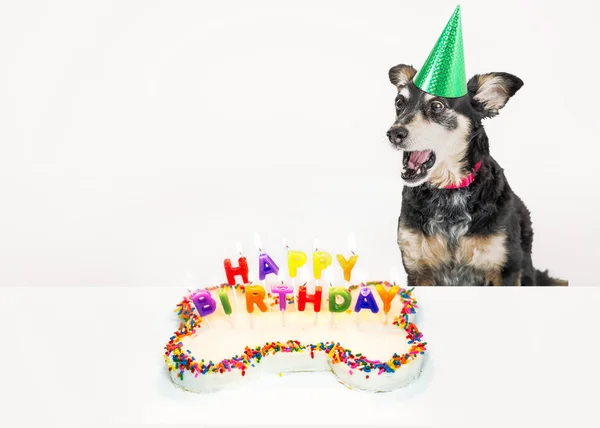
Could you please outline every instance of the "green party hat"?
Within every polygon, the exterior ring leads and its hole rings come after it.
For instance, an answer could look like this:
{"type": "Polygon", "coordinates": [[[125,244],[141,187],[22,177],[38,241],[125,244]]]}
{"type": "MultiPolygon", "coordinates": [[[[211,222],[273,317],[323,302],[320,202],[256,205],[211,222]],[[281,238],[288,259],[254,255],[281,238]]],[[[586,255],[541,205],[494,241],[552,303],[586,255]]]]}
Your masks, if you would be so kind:
{"type": "Polygon", "coordinates": [[[467,95],[466,75],[465,71],[463,45],[460,4],[455,10],[424,64],[417,74],[414,79],[414,84],[423,91],[435,96],[450,98],[455,98],[467,95]]]}

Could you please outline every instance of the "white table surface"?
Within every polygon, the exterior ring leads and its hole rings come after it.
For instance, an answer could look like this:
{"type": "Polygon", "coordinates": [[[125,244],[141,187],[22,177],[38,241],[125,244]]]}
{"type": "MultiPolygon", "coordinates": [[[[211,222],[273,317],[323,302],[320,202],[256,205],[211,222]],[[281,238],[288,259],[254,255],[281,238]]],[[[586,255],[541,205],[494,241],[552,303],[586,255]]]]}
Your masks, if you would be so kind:
{"type": "Polygon", "coordinates": [[[421,307],[418,323],[428,344],[428,357],[422,377],[407,389],[385,394],[370,394],[348,390],[336,382],[330,373],[263,377],[254,383],[212,395],[198,395],[181,391],[169,381],[162,355],[163,347],[178,324],[173,310],[182,295],[180,287],[37,287],[25,288],[0,288],[0,311],[4,344],[0,359],[4,372],[0,388],[4,402],[1,420],[8,422],[42,422],[52,424],[81,421],[143,423],[265,424],[312,423],[420,425],[459,425],[532,424],[589,422],[595,411],[594,396],[600,379],[598,365],[600,359],[596,329],[600,324],[600,288],[515,289],[511,288],[424,288],[414,291],[421,307]]]}

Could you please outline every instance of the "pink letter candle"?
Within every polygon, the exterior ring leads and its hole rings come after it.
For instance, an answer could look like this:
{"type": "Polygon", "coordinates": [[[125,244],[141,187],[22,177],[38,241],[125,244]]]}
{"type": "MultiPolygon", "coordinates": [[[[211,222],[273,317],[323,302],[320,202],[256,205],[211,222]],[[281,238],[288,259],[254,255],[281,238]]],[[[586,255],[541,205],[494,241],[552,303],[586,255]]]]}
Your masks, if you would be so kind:
{"type": "Polygon", "coordinates": [[[286,297],[287,294],[292,294],[294,291],[293,287],[289,286],[286,286],[282,284],[283,285],[275,285],[271,287],[271,291],[273,294],[277,294],[279,297],[279,303],[280,311],[285,311],[287,302],[286,297]]]}

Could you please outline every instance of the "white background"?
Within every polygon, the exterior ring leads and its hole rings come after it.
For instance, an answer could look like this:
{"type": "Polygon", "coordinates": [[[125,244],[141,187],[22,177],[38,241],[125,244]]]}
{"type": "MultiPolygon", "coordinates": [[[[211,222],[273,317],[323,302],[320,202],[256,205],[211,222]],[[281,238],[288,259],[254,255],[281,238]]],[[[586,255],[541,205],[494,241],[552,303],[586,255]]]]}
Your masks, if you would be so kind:
{"type": "MultiPolygon", "coordinates": [[[[40,412],[28,412],[27,401],[16,401],[8,415],[53,421],[93,412],[96,418],[118,421],[199,421],[201,410],[228,399],[186,397],[164,384],[160,351],[176,325],[169,316],[188,271],[199,284],[223,279],[222,259],[235,256],[235,241],[241,242],[251,263],[257,262],[252,235],[260,232],[265,248],[281,266],[285,265],[281,237],[286,236],[292,246],[310,253],[314,236],[332,253],[345,252],[347,233],[355,232],[360,266],[371,279],[384,279],[393,265],[402,270],[395,232],[401,201],[400,154],[391,149],[384,135],[392,121],[394,92],[386,73],[397,62],[420,67],[457,4],[445,1],[413,2],[399,1],[366,2],[267,1],[173,2],[138,1],[2,2],[0,15],[0,286],[44,286],[1,289],[4,323],[12,352],[3,352],[10,396],[40,403],[40,412]],[[68,356],[79,349],[93,361],[94,376],[64,377],[66,363],[82,368],[83,363],[68,356]],[[115,349],[135,350],[130,363],[121,362],[115,349]],[[80,329],[89,323],[96,335],[81,338],[80,329]],[[32,372],[30,364],[39,359],[47,365],[32,372]],[[15,336],[14,320],[24,320],[22,331],[15,336]],[[85,302],[87,306],[75,311],[70,302],[85,302]],[[122,326],[128,334],[114,338],[122,326]],[[23,303],[33,307],[23,316],[23,303]],[[27,342],[30,334],[44,339],[27,342]]],[[[313,381],[274,379],[290,388],[289,397],[320,397],[319,403],[389,403],[379,411],[383,422],[463,423],[496,420],[566,421],[590,411],[586,383],[594,374],[589,327],[596,325],[598,292],[573,286],[596,286],[598,228],[597,207],[598,108],[596,10],[594,2],[503,1],[463,1],[462,10],[467,74],[506,70],[522,78],[526,84],[499,115],[486,123],[493,154],[504,168],[511,185],[531,209],[535,228],[534,264],[572,283],[568,290],[418,290],[427,315],[422,329],[431,343],[433,365],[428,386],[419,393],[375,398],[350,394],[333,382],[326,393],[310,387],[313,381]],[[464,308],[456,327],[447,322],[457,299],[464,308]],[[517,353],[521,346],[528,351],[505,359],[499,352],[517,353]],[[522,336],[512,334],[517,327],[525,330],[522,336]]],[[[271,383],[256,393],[265,409],[284,403],[271,383]]],[[[360,422],[357,409],[342,415],[360,422]]]]}
{"type": "Polygon", "coordinates": [[[442,426],[507,427],[597,427],[597,386],[600,380],[598,339],[600,288],[581,287],[544,289],[492,288],[420,288],[416,294],[420,308],[417,323],[429,346],[422,377],[405,389],[383,394],[372,394],[349,390],[336,382],[332,373],[262,376],[259,381],[213,394],[186,393],[173,385],[168,377],[161,351],[178,324],[170,303],[180,301],[181,291],[174,287],[0,287],[0,329],[6,350],[0,354],[2,406],[0,418],[8,427],[23,421],[54,426],[80,422],[235,424],[306,424],[442,426]]]}
{"type": "MultiPolygon", "coordinates": [[[[330,252],[345,251],[348,231],[354,231],[364,267],[372,278],[384,278],[392,265],[401,267],[395,232],[401,202],[400,157],[384,137],[393,119],[394,90],[386,75],[391,66],[403,62],[421,66],[454,9],[455,2],[316,2],[249,1],[191,2],[22,2],[5,2],[0,13],[1,138],[0,165],[0,285],[178,285],[188,270],[201,282],[222,278],[222,259],[235,256],[235,241],[242,241],[249,256],[257,257],[252,244],[252,232],[259,232],[267,249],[283,265],[281,239],[285,235],[293,246],[309,252],[315,235],[330,252]]],[[[534,264],[576,285],[597,285],[585,267],[595,264],[594,248],[599,237],[597,219],[598,93],[593,3],[569,2],[569,6],[547,2],[470,2],[462,3],[467,75],[492,71],[510,71],[525,80],[525,86],[487,126],[493,152],[514,188],[531,209],[535,228],[534,264]]]]}

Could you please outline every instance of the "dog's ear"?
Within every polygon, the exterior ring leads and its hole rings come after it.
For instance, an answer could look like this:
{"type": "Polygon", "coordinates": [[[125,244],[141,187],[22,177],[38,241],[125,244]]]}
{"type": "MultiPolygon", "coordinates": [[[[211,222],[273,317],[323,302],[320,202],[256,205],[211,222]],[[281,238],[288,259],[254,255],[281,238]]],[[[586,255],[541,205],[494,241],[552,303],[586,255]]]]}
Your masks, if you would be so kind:
{"type": "Polygon", "coordinates": [[[511,74],[499,72],[500,73],[490,73],[473,76],[467,83],[468,90],[473,106],[485,117],[495,117],[507,102],[523,85],[523,81],[519,78],[511,74]]]}
{"type": "Polygon", "coordinates": [[[417,72],[411,65],[400,64],[393,67],[389,70],[389,78],[392,84],[400,89],[407,84],[412,81],[417,72]]]}

